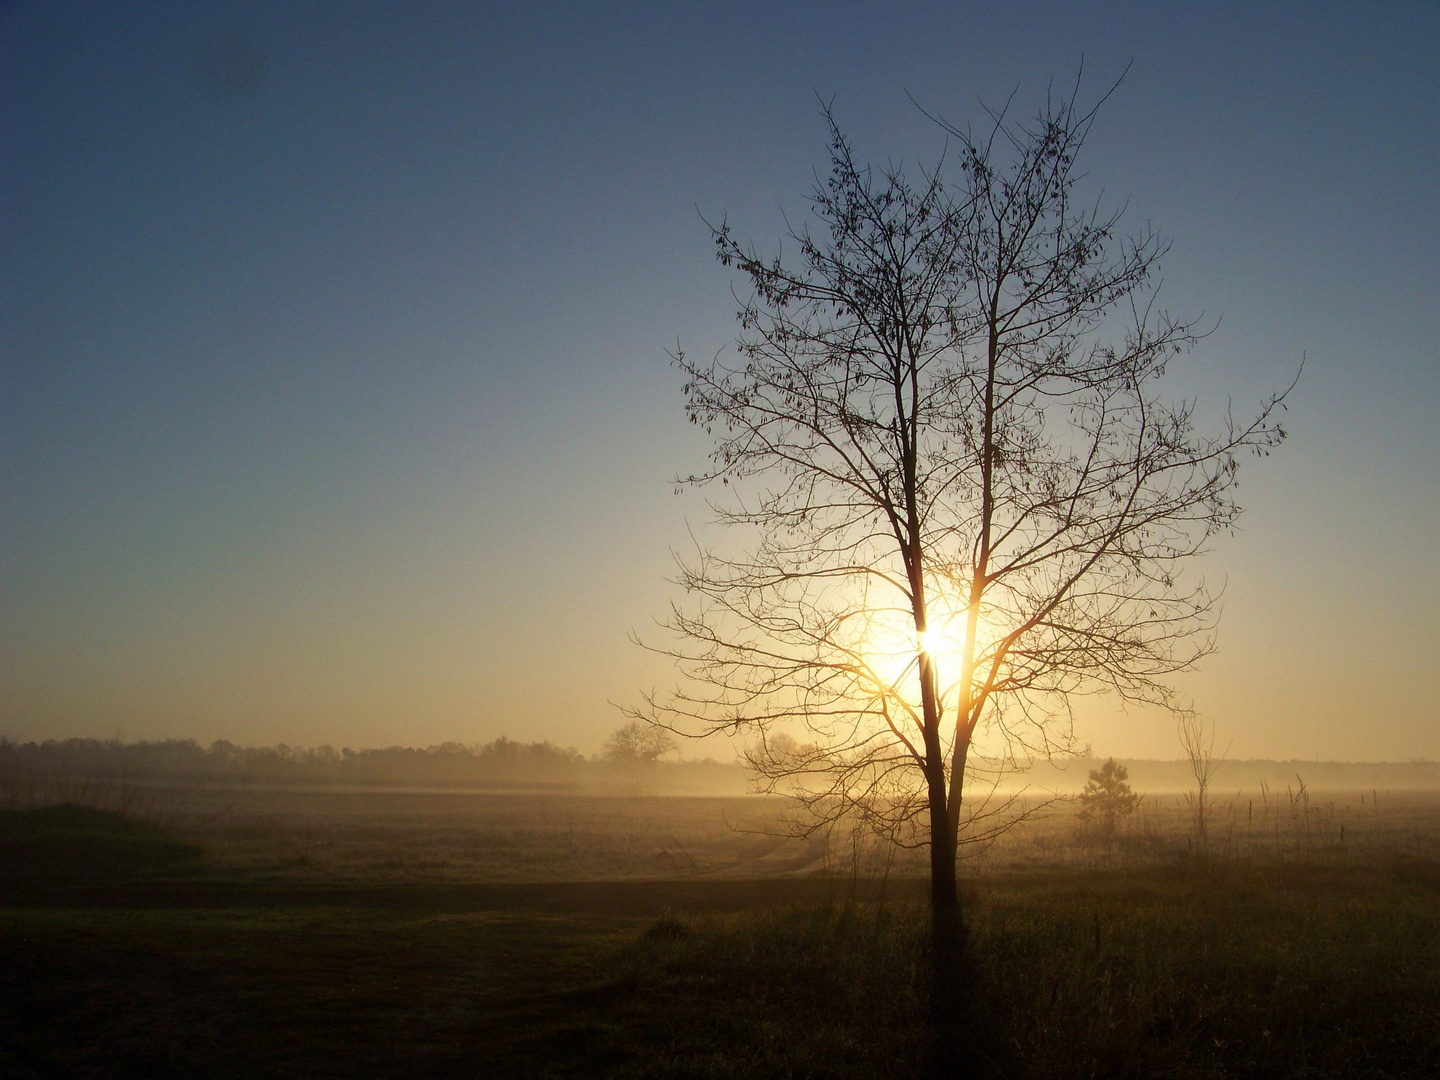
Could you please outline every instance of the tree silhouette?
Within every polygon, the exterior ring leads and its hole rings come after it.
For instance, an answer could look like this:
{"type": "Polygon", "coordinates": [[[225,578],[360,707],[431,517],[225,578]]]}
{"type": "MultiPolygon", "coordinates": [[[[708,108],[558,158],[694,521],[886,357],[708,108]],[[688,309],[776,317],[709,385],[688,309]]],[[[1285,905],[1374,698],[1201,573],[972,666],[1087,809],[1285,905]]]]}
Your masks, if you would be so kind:
{"type": "Polygon", "coordinates": [[[659,758],[675,749],[675,743],[669,732],[662,728],[635,722],[631,722],[620,727],[609,736],[604,745],[603,756],[612,763],[633,767],[646,767],[655,765],[659,758]]]}
{"type": "Polygon", "coordinates": [[[884,833],[929,845],[938,1020],[960,1007],[966,933],[957,898],[956,857],[962,831],[982,829],[965,789],[979,738],[997,754],[1043,754],[1067,744],[1073,696],[1108,689],[1129,700],[1169,705],[1167,678],[1209,650],[1213,596],[1183,570],[1240,512],[1233,497],[1238,456],[1280,443],[1275,394],[1249,419],[1220,418],[1213,434],[1198,433],[1194,404],[1161,395],[1162,376],[1204,335],[1196,322],[1171,317],[1156,300],[1155,270],[1169,247],[1147,226],[1122,235],[1121,212],[1082,200],[1077,159],[1097,111],[1077,105],[1076,92],[1048,100],[1028,124],[997,110],[979,133],[942,122],[960,178],[951,186],[936,167],[862,166],[827,106],[831,172],[812,189],[807,222],[791,228],[792,248],[769,256],[736,239],[727,220],[711,227],[716,254],[740,278],[737,353],[698,361],[677,349],[688,418],[714,439],[709,467],[681,481],[711,488],[728,547],[700,547],[679,562],[685,596],[669,620],[682,681],[670,696],[651,695],[635,715],[684,733],[723,731],[745,736],[761,788],[793,794],[815,824],[858,813],[884,833]]]}

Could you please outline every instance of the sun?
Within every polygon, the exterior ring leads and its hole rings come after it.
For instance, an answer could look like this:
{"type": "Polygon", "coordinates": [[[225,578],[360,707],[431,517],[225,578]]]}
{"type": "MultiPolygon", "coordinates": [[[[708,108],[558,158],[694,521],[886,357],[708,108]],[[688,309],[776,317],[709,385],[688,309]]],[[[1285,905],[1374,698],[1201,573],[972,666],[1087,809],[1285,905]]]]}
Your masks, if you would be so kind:
{"type": "Polygon", "coordinates": [[[874,619],[869,625],[862,650],[869,668],[886,684],[918,695],[918,684],[911,685],[919,672],[918,662],[923,655],[932,665],[947,666],[963,652],[964,626],[957,620],[935,618],[925,631],[917,632],[909,621],[908,614],[888,613],[894,617],[874,619]]]}
{"type": "Polygon", "coordinates": [[[955,650],[955,644],[945,633],[942,628],[931,628],[917,633],[917,643],[919,651],[933,657],[955,650]]]}
{"type": "Polygon", "coordinates": [[[959,656],[963,651],[967,635],[964,620],[961,616],[947,617],[937,615],[933,617],[927,629],[916,633],[914,649],[918,652],[928,655],[933,662],[942,658],[951,659],[959,656]]]}

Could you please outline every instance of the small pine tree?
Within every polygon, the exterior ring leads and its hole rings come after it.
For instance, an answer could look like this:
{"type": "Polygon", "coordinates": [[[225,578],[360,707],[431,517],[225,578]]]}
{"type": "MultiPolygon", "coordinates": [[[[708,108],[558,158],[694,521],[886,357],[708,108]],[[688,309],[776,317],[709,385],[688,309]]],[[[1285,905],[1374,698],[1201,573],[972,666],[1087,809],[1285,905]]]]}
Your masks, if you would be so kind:
{"type": "Polygon", "coordinates": [[[1089,771],[1089,781],[1079,797],[1081,805],[1080,816],[1082,820],[1098,822],[1107,835],[1113,833],[1117,818],[1130,816],[1144,797],[1134,793],[1128,783],[1128,770],[1112,758],[1107,760],[1100,769],[1089,771]]]}

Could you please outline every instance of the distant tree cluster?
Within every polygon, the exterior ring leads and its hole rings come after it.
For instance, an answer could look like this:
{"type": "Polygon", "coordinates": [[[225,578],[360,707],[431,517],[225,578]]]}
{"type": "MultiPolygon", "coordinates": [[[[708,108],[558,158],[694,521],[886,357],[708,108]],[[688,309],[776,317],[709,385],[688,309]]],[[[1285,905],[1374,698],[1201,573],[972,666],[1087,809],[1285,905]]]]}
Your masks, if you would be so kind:
{"type": "Polygon", "coordinates": [[[0,735],[0,788],[12,792],[61,778],[112,782],[312,785],[372,787],[487,788],[605,786],[616,779],[632,785],[638,770],[650,773],[662,762],[684,767],[688,783],[696,782],[697,770],[726,770],[732,767],[710,760],[680,762],[670,733],[632,722],[612,732],[599,756],[589,757],[546,741],[526,743],[503,736],[487,743],[446,742],[422,748],[397,746],[358,750],[327,745],[304,748],[283,744],[247,748],[222,739],[205,746],[193,739],[125,742],[119,740],[75,739],[20,743],[0,735]]]}
{"type": "Polygon", "coordinates": [[[606,742],[604,749],[604,758],[609,762],[628,767],[643,767],[655,765],[661,757],[677,749],[674,740],[667,730],[638,722],[631,722],[617,729],[606,742]]]}
{"type": "Polygon", "coordinates": [[[194,740],[171,740],[124,743],[118,740],[76,739],[21,743],[0,739],[0,778],[12,783],[27,776],[80,776],[111,780],[255,783],[482,787],[568,784],[580,782],[586,769],[595,767],[577,751],[546,742],[524,743],[502,737],[486,744],[448,742],[423,748],[339,749],[326,745],[304,749],[283,744],[265,747],[242,747],[223,739],[206,747],[194,740]]]}

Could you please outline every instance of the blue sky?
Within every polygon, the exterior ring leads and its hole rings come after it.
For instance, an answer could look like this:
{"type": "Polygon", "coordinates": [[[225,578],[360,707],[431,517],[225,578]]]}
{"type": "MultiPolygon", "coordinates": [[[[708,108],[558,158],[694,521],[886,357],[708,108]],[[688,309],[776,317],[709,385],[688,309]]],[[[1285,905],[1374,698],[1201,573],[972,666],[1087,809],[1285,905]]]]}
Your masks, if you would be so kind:
{"type": "MultiPolygon", "coordinates": [[[[713,353],[733,336],[733,303],[696,208],[768,246],[827,160],[816,95],[829,99],[863,157],[934,160],[942,140],[906,96],[961,124],[1010,94],[1028,111],[1052,78],[1100,91],[1131,65],[1086,148],[1090,181],[1175,240],[1164,274],[1171,307],[1221,316],[1220,327],[1177,375],[1177,391],[1244,408],[1306,366],[1280,453],[1242,470],[1243,529],[1217,546],[1206,572],[1228,583],[1220,650],[1184,687],[1240,756],[1394,759],[1440,756],[1440,577],[1433,558],[1440,509],[1440,154],[1440,5],[1236,5],[840,5],[15,4],[0,9],[0,729],[20,739],[84,735],[363,745],[544,737],[590,751],[620,719],[611,706],[670,675],[626,639],[667,607],[669,553],[705,509],[668,482],[703,458],[705,441],[685,425],[667,347],[713,353]]],[[[1168,722],[1088,705],[1080,734],[1102,753],[1175,756],[1168,722]]]]}

